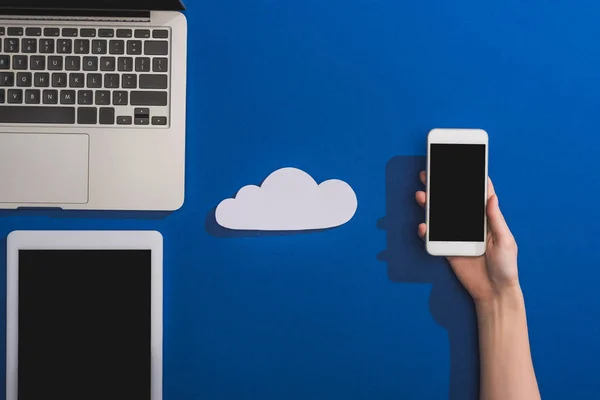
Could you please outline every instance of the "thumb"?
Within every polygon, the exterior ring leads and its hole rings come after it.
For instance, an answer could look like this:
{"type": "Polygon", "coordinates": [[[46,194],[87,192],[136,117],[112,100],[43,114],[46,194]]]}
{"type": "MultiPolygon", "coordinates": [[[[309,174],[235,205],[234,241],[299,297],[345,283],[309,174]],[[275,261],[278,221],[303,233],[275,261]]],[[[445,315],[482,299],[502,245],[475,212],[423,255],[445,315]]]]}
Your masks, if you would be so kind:
{"type": "Polygon", "coordinates": [[[504,217],[499,207],[498,197],[494,193],[488,200],[487,209],[487,213],[489,228],[491,233],[493,237],[499,240],[508,239],[511,237],[511,234],[504,217]]]}

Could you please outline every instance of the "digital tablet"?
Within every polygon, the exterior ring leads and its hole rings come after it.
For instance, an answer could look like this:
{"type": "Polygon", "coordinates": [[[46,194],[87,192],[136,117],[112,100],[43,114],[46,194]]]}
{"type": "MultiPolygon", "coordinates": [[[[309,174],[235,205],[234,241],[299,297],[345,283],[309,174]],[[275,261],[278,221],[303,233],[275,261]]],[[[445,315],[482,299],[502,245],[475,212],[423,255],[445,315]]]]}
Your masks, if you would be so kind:
{"type": "Polygon", "coordinates": [[[162,400],[162,346],[163,272],[162,237],[159,232],[147,231],[112,232],[108,231],[17,231],[10,234],[7,241],[7,337],[6,400],[37,400],[41,399],[82,400],[162,400]]]}

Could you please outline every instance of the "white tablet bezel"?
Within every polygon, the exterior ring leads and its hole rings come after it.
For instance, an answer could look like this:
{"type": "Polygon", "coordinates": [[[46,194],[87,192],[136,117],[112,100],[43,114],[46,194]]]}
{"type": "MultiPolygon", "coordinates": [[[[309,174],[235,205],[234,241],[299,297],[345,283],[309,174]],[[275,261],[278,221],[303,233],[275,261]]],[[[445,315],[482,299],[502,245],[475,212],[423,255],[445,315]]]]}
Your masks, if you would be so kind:
{"type": "Polygon", "coordinates": [[[6,400],[18,400],[18,286],[19,250],[151,250],[151,271],[152,275],[151,286],[151,400],[162,400],[163,318],[163,239],[161,233],[154,231],[14,231],[7,237],[7,308],[6,357],[6,400]]]}
{"type": "MultiPolygon", "coordinates": [[[[489,139],[488,134],[485,130],[479,129],[434,129],[428,134],[427,149],[427,166],[426,215],[426,223],[429,228],[430,209],[429,211],[430,197],[429,183],[430,181],[430,170],[431,144],[484,144],[486,153],[485,156],[485,179],[488,180],[488,157],[489,139]]],[[[482,227],[484,234],[484,242],[455,242],[429,241],[429,229],[427,229],[426,236],[426,248],[428,253],[435,256],[480,256],[485,254],[487,242],[487,216],[484,216],[484,226],[482,227]]],[[[488,190],[488,186],[486,183],[484,191],[484,213],[487,206],[488,190]]]]}

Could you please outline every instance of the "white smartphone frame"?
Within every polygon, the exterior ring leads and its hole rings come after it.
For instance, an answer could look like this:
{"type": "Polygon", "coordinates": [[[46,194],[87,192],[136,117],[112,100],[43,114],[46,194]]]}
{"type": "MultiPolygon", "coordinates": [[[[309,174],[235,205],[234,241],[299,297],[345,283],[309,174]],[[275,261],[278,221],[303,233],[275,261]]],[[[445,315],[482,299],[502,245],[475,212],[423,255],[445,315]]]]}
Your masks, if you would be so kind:
{"type": "Polygon", "coordinates": [[[18,343],[19,255],[19,250],[151,250],[151,350],[151,400],[162,400],[163,354],[163,237],[159,232],[153,231],[14,231],[7,237],[7,300],[6,363],[6,400],[18,400],[18,343]]]}
{"type": "MultiPolygon", "coordinates": [[[[427,146],[427,153],[426,216],[426,223],[429,228],[430,224],[430,186],[429,188],[430,176],[431,144],[485,144],[485,177],[486,183],[484,191],[484,213],[487,206],[488,190],[488,167],[489,139],[488,134],[485,130],[479,129],[445,129],[437,128],[430,131],[428,135],[427,146]]],[[[484,242],[455,242],[429,241],[429,229],[427,229],[426,238],[426,249],[429,254],[437,256],[480,256],[485,254],[487,242],[487,217],[484,216],[484,242]]]]}

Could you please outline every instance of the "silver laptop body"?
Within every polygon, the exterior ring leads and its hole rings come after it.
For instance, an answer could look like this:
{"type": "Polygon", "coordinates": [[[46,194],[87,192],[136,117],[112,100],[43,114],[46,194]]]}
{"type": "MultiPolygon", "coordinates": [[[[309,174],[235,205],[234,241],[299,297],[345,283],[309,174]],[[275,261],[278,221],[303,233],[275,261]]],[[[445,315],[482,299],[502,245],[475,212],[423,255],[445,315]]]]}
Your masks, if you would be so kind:
{"type": "MultiPolygon", "coordinates": [[[[57,208],[77,210],[142,210],[171,211],[180,208],[184,201],[187,24],[185,16],[178,10],[184,7],[179,1],[164,1],[167,10],[113,10],[120,2],[100,0],[94,10],[76,9],[7,8],[2,1],[0,13],[0,209],[57,208]]],[[[20,0],[16,4],[31,3],[49,4],[52,2],[20,0]]],[[[144,6],[153,2],[131,2],[144,6]]]]}

